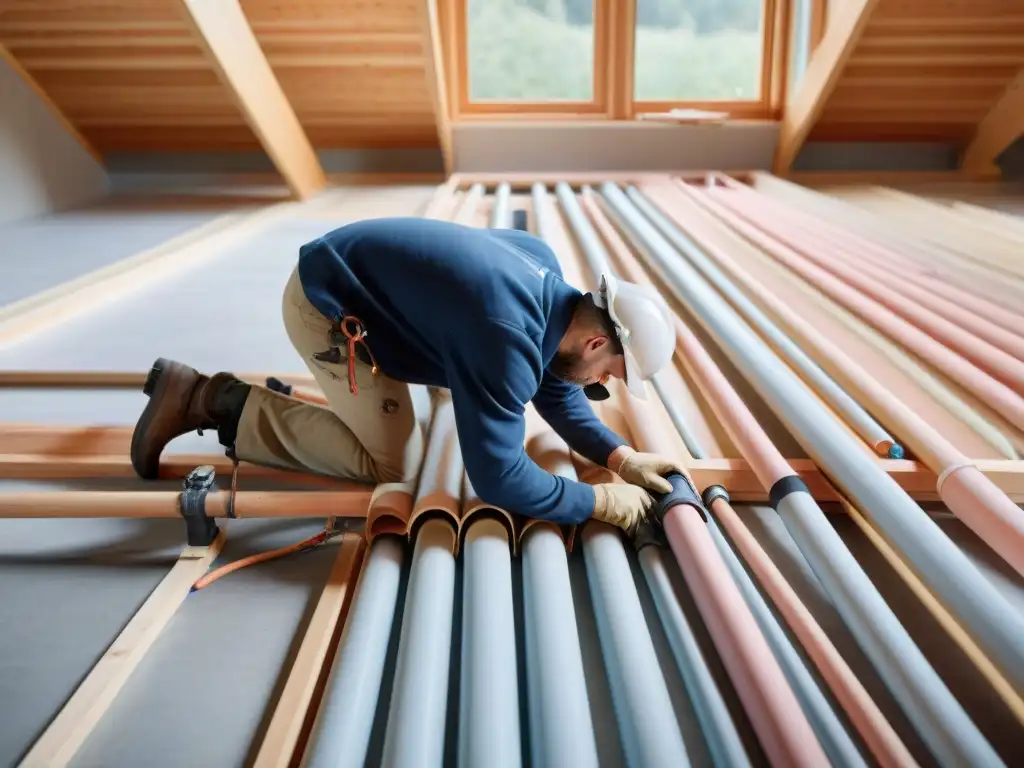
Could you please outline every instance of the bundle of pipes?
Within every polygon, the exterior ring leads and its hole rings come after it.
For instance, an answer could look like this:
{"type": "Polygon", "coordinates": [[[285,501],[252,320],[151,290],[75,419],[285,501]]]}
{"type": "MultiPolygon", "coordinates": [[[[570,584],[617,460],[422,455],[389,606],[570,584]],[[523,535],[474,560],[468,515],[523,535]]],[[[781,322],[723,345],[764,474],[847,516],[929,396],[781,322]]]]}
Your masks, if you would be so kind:
{"type": "MultiPolygon", "coordinates": [[[[282,754],[305,765],[630,765],[823,766],[1004,765],[986,726],[973,718],[836,531],[818,502],[836,498],[1024,726],[1024,618],[890,475],[905,451],[931,470],[938,497],[995,552],[1024,574],[1023,513],[969,456],[999,456],[1016,465],[1020,316],[994,298],[970,314],[955,312],[978,287],[935,279],[904,247],[837,219],[807,214],[785,200],[717,175],[699,185],[659,176],[622,184],[516,183],[449,182],[424,214],[475,226],[522,228],[524,217],[557,254],[566,280],[582,290],[593,289],[603,271],[658,288],[674,309],[677,362],[652,380],[647,403],[634,400],[616,383],[613,399],[595,408],[638,449],[674,455],[690,469],[633,538],[594,520],[574,532],[481,503],[464,469],[451,400],[437,392],[423,467],[416,484],[360,488],[343,485],[292,494],[208,491],[207,515],[366,516],[360,565],[348,609],[333,613],[341,628],[336,647],[321,644],[319,655],[282,754]],[[870,687],[756,536],[747,510],[734,505],[736,472],[708,468],[737,456],[781,523],[883,687],[870,687]],[[886,366],[870,369],[809,318],[829,318],[886,366]],[[767,419],[776,419],[811,461],[781,450],[767,419]],[[592,611],[600,661],[587,658],[584,617],[592,611]],[[614,723],[599,723],[594,699],[605,688],[614,723]],[[929,415],[907,391],[932,398],[929,415]],[[581,559],[586,586],[572,580],[581,559]]],[[[0,515],[178,515],[177,494],[31,495],[0,495],[0,515]]],[[[125,449],[127,435],[115,429],[41,435],[26,427],[0,437],[0,454],[43,443],[97,466],[125,449]]],[[[580,458],[528,407],[526,452],[549,472],[592,483],[618,479],[580,458]]],[[[975,261],[965,270],[951,254],[949,273],[976,275],[994,265],[975,261]]],[[[188,574],[207,565],[223,539],[218,537],[188,574]]],[[[196,457],[171,457],[172,475],[196,457]]],[[[45,461],[19,465],[39,473],[45,461]]]]}

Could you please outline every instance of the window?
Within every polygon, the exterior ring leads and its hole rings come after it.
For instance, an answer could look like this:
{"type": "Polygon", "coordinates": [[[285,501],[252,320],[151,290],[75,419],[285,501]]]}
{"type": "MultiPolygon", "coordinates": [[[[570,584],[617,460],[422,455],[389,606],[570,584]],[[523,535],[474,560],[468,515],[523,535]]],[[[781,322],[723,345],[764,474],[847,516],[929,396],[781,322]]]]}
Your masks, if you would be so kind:
{"type": "Polygon", "coordinates": [[[636,0],[634,99],[640,102],[698,102],[759,100],[762,94],[762,67],[764,35],[763,0],[636,0]]]}
{"type": "Polygon", "coordinates": [[[678,107],[722,111],[734,117],[766,117],[776,114],[787,77],[785,50],[791,38],[792,0],[439,0],[444,30],[452,118],[565,117],[630,119],[643,112],[659,112],[678,107]]]}
{"type": "Polygon", "coordinates": [[[468,102],[475,103],[491,101],[508,102],[592,102],[595,98],[594,57],[594,0],[466,0],[467,14],[468,102]]]}

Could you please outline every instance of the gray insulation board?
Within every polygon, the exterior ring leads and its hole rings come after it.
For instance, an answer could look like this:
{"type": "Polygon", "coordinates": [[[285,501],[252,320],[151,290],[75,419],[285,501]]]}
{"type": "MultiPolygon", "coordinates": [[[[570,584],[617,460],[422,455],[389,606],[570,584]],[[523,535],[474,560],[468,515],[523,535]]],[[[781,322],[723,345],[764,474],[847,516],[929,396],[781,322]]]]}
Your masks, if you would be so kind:
{"type": "MultiPolygon", "coordinates": [[[[325,550],[245,569],[188,598],[78,756],[77,765],[241,765],[250,760],[331,561],[325,550]]],[[[88,520],[0,520],[0,701],[6,704],[0,723],[0,765],[15,763],[171,565],[182,535],[178,521],[88,520]]],[[[145,370],[156,356],[174,356],[200,368],[305,372],[304,364],[292,350],[280,322],[280,296],[300,244],[338,224],[327,220],[276,224],[188,274],[179,275],[85,315],[58,331],[45,331],[0,352],[0,367],[11,368],[145,370]]],[[[846,517],[829,517],[937,669],[1005,758],[1020,743],[1021,729],[981,678],[846,517]]],[[[924,766],[932,763],[857,648],[772,509],[767,507],[738,505],[738,510],[924,766]]],[[[0,420],[57,424],[133,424],[145,401],[136,391],[0,390],[0,420]]],[[[581,551],[576,550],[570,565],[599,752],[608,765],[621,764],[622,756],[589,601],[581,551]]],[[[233,521],[221,562],[264,548],[291,543],[316,530],[318,521],[233,521]]],[[[634,557],[634,576],[694,763],[706,764],[693,718],[634,557]]],[[[964,526],[939,507],[942,525],[1019,608],[1024,611],[1024,583],[1000,564],[964,526]]],[[[682,603],[744,735],[761,761],[750,726],[678,572],[671,570],[682,603]]],[[[139,487],[131,479],[89,483],[1,483],[0,488],[139,487]]],[[[173,451],[218,451],[215,436],[183,436],[172,445],[173,451]]],[[[112,226],[103,235],[114,242],[122,235],[112,226]]],[[[457,691],[458,664],[454,664],[450,691],[457,691]]],[[[378,717],[376,741],[382,741],[383,720],[378,717]]],[[[145,486],[177,488],[176,482],[145,486]]]]}
{"type": "Polygon", "coordinates": [[[229,210],[252,206],[239,203],[222,203],[218,205],[172,207],[167,210],[149,210],[134,203],[111,201],[86,209],[59,213],[9,224],[0,229],[0,272],[5,276],[0,282],[0,305],[16,301],[53,286],[56,282],[71,280],[151,248],[202,225],[229,210]]]}

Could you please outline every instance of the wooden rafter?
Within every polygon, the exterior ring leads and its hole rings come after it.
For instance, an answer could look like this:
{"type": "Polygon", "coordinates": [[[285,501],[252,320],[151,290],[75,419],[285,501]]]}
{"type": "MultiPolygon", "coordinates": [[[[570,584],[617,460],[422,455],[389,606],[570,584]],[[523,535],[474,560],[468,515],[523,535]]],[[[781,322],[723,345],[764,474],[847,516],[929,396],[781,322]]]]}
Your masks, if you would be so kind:
{"type": "Polygon", "coordinates": [[[63,127],[75,140],[98,163],[103,165],[103,157],[67,117],[36,80],[20,63],[17,59],[4,45],[0,44],[0,57],[35,93],[45,106],[63,127]]]}
{"type": "Polygon", "coordinates": [[[1019,137],[1024,134],[1024,68],[1022,68],[996,103],[979,123],[972,139],[962,157],[962,169],[967,173],[985,175],[999,172],[995,162],[999,155],[1019,137]]]}
{"type": "Polygon", "coordinates": [[[238,0],[180,0],[196,35],[222,81],[238,104],[245,118],[270,158],[294,194],[300,199],[308,198],[325,188],[327,180],[316,153],[261,48],[238,0]]]}
{"type": "Polygon", "coordinates": [[[796,93],[787,106],[782,120],[774,164],[774,173],[786,173],[802,147],[811,129],[823,110],[827,100],[834,90],[847,60],[852,54],[879,0],[850,0],[837,8],[819,45],[813,55],[796,93]]]}
{"type": "Polygon", "coordinates": [[[446,174],[451,174],[453,167],[452,132],[449,110],[448,84],[446,75],[445,56],[438,6],[438,0],[423,0],[421,4],[423,35],[425,72],[446,174]]]}

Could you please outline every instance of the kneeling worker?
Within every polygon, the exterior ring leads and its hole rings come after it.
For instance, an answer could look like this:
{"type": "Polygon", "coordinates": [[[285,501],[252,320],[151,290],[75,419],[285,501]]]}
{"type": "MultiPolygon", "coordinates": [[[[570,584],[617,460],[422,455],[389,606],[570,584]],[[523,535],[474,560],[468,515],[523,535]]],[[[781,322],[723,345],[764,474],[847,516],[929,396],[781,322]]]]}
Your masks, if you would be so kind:
{"type": "Polygon", "coordinates": [[[543,241],[523,231],[481,229],[425,218],[384,218],[348,224],[304,245],[283,296],[284,325],[291,341],[324,392],[330,407],[307,403],[219,372],[209,377],[179,362],[157,359],[144,387],[150,398],[136,426],[130,451],[134,469],[143,478],[156,478],[160,454],[169,441],[192,430],[217,429],[220,442],[240,461],[370,483],[415,481],[423,458],[428,422],[420,395],[427,386],[450,390],[458,436],[468,476],[482,501],[528,517],[575,525],[593,517],[629,530],[653,504],[649,491],[671,490],[663,475],[681,468],[668,458],[636,452],[597,418],[587,398],[608,396],[603,384],[610,376],[624,380],[630,392],[643,398],[644,382],[671,360],[676,340],[668,307],[654,290],[604,277],[599,292],[583,294],[563,281],[556,255],[543,241]],[[543,419],[580,455],[617,473],[626,483],[591,485],[548,474],[526,454],[524,408],[530,401],[543,419]]]}

